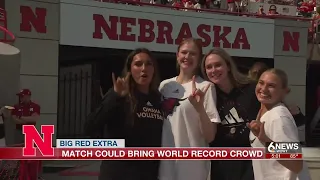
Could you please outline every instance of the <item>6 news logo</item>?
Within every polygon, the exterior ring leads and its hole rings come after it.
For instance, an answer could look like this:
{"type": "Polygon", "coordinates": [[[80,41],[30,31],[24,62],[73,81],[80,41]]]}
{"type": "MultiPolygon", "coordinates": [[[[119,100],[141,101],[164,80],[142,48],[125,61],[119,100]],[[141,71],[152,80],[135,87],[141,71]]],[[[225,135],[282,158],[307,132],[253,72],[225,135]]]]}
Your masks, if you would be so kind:
{"type": "Polygon", "coordinates": [[[296,142],[271,142],[266,146],[267,148],[267,152],[270,153],[301,153],[301,147],[300,143],[296,142]]]}

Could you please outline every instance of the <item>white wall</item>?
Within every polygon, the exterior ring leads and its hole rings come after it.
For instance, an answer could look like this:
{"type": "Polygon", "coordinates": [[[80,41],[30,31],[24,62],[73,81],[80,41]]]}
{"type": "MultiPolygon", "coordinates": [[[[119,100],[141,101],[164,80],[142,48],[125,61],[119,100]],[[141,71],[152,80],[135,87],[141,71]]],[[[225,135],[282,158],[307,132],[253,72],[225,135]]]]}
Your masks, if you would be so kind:
{"type": "Polygon", "coordinates": [[[10,92],[14,94],[19,91],[17,89],[27,88],[32,91],[32,100],[39,104],[41,107],[41,117],[37,127],[43,124],[48,124],[57,125],[58,73],[59,26],[59,0],[39,0],[35,1],[15,0],[6,0],[5,4],[8,15],[8,28],[15,34],[16,38],[15,46],[19,48],[21,52],[19,60],[19,65],[18,73],[20,79],[12,83],[18,83],[18,88],[10,92]],[[45,25],[45,32],[39,32],[39,28],[41,25],[45,25]],[[26,12],[21,11],[21,7],[28,9],[26,12]],[[31,29],[25,28],[29,23],[31,25],[31,29]],[[41,11],[46,13],[42,17],[42,13],[37,13],[41,11]],[[32,22],[30,17],[32,17],[36,20],[32,22]],[[44,18],[43,22],[39,19],[44,18]],[[26,18],[26,22],[22,20],[26,18]],[[40,25],[36,25],[38,22],[40,25]]]}
{"type": "MultiPolygon", "coordinates": [[[[305,114],[306,90],[306,76],[307,60],[306,55],[308,50],[307,41],[307,33],[308,23],[298,22],[294,21],[286,22],[279,20],[275,20],[275,30],[274,61],[274,67],[284,70],[287,73],[289,81],[289,86],[291,90],[290,94],[287,96],[286,103],[294,105],[298,105],[303,113],[305,114]],[[298,44],[299,50],[295,52],[292,48],[288,51],[283,50],[284,39],[283,34],[284,31],[297,32],[299,33],[298,44]]],[[[300,140],[303,141],[305,140],[305,129],[303,126],[299,131],[300,140]]]]}

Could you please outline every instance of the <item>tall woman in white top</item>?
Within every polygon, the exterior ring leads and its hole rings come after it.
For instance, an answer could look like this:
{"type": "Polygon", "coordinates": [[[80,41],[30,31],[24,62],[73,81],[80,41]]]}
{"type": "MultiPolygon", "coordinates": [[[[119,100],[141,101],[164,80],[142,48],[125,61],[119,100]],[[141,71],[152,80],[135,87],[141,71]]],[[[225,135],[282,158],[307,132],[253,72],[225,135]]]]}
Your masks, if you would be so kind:
{"type": "MultiPolygon", "coordinates": [[[[216,131],[216,124],[210,122],[220,122],[220,120],[215,106],[216,98],[216,94],[214,85],[198,76],[200,62],[202,55],[202,47],[200,41],[190,38],[181,42],[176,53],[177,63],[179,70],[179,76],[164,80],[160,85],[160,91],[163,96],[163,107],[167,114],[168,121],[164,121],[163,138],[162,142],[164,147],[208,147],[208,143],[214,139],[216,131]],[[197,97],[191,96],[195,93],[197,97]]],[[[206,180],[209,173],[210,161],[197,161],[162,161],[160,168],[160,180],[206,180]]]]}
{"type": "MultiPolygon", "coordinates": [[[[261,104],[261,108],[259,112],[256,120],[250,122],[249,127],[251,129],[250,138],[252,147],[264,147],[265,142],[299,142],[298,134],[298,130],[291,114],[284,104],[282,102],[289,91],[288,86],[288,81],[286,73],[284,71],[277,69],[271,69],[264,72],[260,78],[256,87],[256,94],[257,98],[261,104]]],[[[267,160],[263,161],[253,160],[253,166],[255,178],[257,180],[294,180],[298,179],[298,173],[300,173],[303,167],[303,160],[267,160]]]]}

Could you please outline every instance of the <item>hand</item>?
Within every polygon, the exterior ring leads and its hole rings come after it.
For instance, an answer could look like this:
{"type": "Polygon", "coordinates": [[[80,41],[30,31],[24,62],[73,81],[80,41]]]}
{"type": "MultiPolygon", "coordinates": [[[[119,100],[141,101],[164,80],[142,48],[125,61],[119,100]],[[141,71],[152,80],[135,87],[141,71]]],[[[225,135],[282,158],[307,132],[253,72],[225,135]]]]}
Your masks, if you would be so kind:
{"type": "Polygon", "coordinates": [[[254,120],[253,120],[249,123],[247,123],[247,126],[257,138],[258,134],[259,136],[260,130],[261,122],[254,120]]]}
{"type": "Polygon", "coordinates": [[[119,94],[121,96],[126,96],[129,92],[129,82],[130,74],[129,72],[125,78],[119,78],[119,76],[116,80],[114,73],[112,73],[113,87],[115,92],[119,94]]]}
{"type": "Polygon", "coordinates": [[[288,105],[287,107],[290,112],[292,115],[296,115],[300,113],[300,110],[298,106],[294,105],[288,105]]]}
{"type": "Polygon", "coordinates": [[[252,121],[252,123],[251,121],[249,125],[248,123],[248,126],[256,137],[263,143],[269,142],[273,141],[266,135],[264,127],[265,122],[259,123],[261,122],[255,123],[258,121],[252,121]]]}
{"type": "Polygon", "coordinates": [[[203,102],[204,104],[204,98],[206,93],[210,86],[210,84],[207,85],[203,91],[199,89],[197,89],[195,81],[195,76],[193,76],[192,81],[192,94],[188,97],[190,98],[188,98],[190,102],[197,111],[199,112],[204,109],[203,102]]]}

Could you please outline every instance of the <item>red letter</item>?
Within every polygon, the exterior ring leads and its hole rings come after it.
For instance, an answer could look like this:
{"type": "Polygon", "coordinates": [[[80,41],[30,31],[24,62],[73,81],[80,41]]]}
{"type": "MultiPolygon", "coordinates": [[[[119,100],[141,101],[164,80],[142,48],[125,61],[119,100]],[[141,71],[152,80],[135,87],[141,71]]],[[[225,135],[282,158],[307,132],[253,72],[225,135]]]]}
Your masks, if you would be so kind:
{"type": "Polygon", "coordinates": [[[158,31],[158,36],[156,40],[156,42],[160,44],[164,44],[165,43],[165,39],[167,40],[167,44],[173,44],[172,33],[173,28],[171,23],[166,21],[157,21],[158,31]]]}
{"type": "Polygon", "coordinates": [[[154,30],[154,25],[153,21],[145,19],[138,19],[138,23],[140,26],[140,35],[138,37],[138,42],[152,42],[154,40],[155,36],[155,34],[153,30],[154,30]],[[147,33],[148,35],[148,36],[146,35],[147,33]]]}
{"type": "Polygon", "coordinates": [[[118,17],[114,16],[110,16],[109,19],[110,23],[111,21],[111,27],[109,26],[102,15],[97,14],[93,14],[93,18],[95,25],[95,31],[93,34],[93,38],[98,39],[102,39],[103,37],[102,30],[101,32],[102,28],[110,40],[118,40],[117,29],[117,27],[118,17]]]}
{"type": "Polygon", "coordinates": [[[183,23],[180,29],[180,31],[177,38],[176,37],[175,44],[177,44],[177,45],[181,43],[184,39],[192,37],[192,34],[188,23],[183,23]]]}
{"type": "Polygon", "coordinates": [[[47,10],[44,8],[35,8],[35,14],[33,11],[31,8],[32,7],[25,6],[21,6],[20,8],[21,20],[20,27],[20,31],[32,32],[32,26],[35,28],[36,32],[41,33],[45,33],[47,32],[46,25],[46,14],[47,10]]]}
{"type": "Polygon", "coordinates": [[[202,46],[205,47],[206,47],[210,45],[211,39],[210,37],[206,32],[211,32],[210,31],[210,27],[209,25],[201,24],[197,27],[197,33],[202,39],[203,37],[202,46]],[[203,31],[207,31],[205,32],[203,31]]]}
{"type": "Polygon", "coordinates": [[[216,47],[220,47],[220,42],[222,39],[223,43],[223,48],[231,48],[231,43],[227,40],[226,36],[231,32],[231,27],[223,27],[223,31],[220,35],[221,27],[222,26],[213,26],[214,36],[213,46],[216,47]]]}
{"type": "Polygon", "coordinates": [[[35,126],[31,125],[24,125],[23,128],[23,133],[25,136],[25,146],[23,149],[23,156],[36,156],[36,149],[34,146],[35,143],[38,146],[39,150],[43,156],[54,156],[54,150],[52,144],[52,136],[54,133],[54,125],[42,125],[41,128],[41,134],[43,135],[43,139],[40,135],[35,126]]]}
{"type": "Polygon", "coordinates": [[[250,45],[247,38],[246,33],[244,29],[245,28],[239,28],[238,32],[237,32],[233,45],[232,43],[232,48],[235,49],[240,49],[240,42],[242,45],[242,49],[250,49],[250,45]]]}
{"type": "Polygon", "coordinates": [[[121,29],[121,33],[119,39],[123,41],[135,41],[135,35],[133,34],[128,34],[132,31],[132,27],[128,26],[131,25],[135,26],[136,24],[135,18],[120,17],[121,29]]]}
{"type": "Polygon", "coordinates": [[[292,34],[288,31],[284,31],[283,34],[283,51],[290,51],[290,46],[291,48],[294,52],[299,52],[299,43],[300,33],[298,32],[292,32],[292,34]]]}

